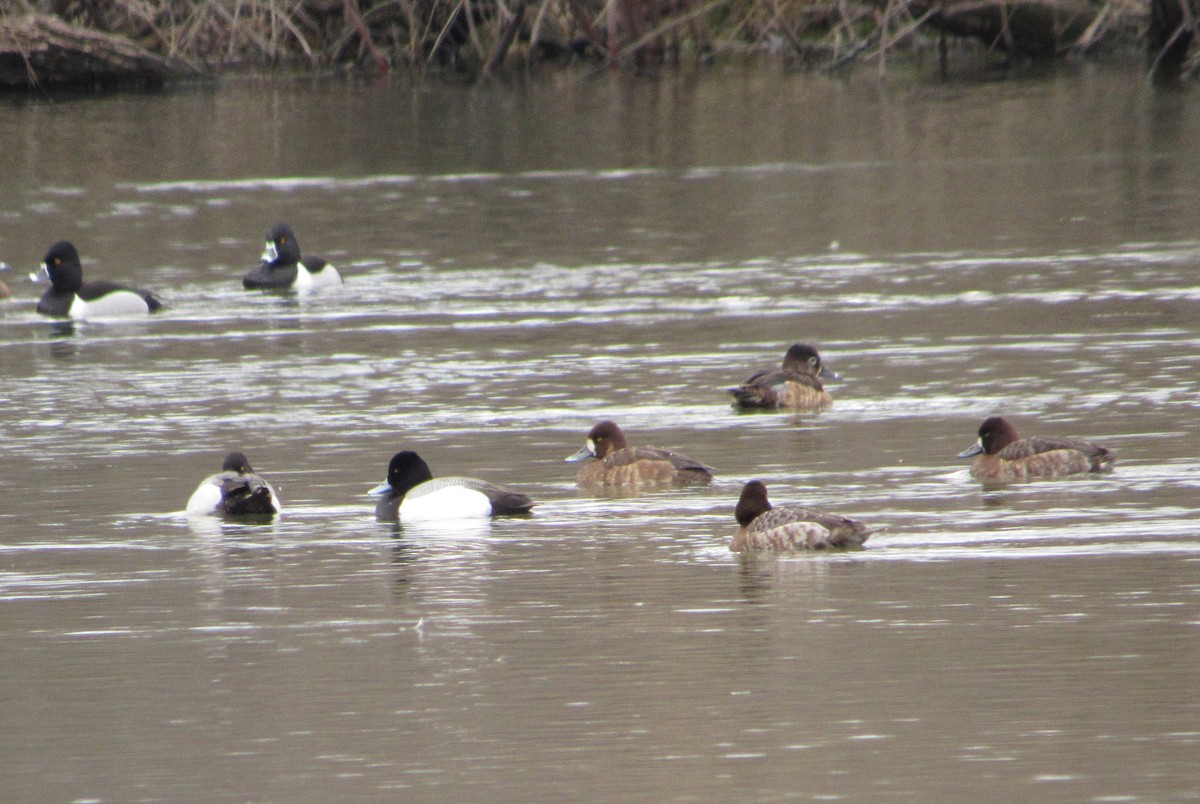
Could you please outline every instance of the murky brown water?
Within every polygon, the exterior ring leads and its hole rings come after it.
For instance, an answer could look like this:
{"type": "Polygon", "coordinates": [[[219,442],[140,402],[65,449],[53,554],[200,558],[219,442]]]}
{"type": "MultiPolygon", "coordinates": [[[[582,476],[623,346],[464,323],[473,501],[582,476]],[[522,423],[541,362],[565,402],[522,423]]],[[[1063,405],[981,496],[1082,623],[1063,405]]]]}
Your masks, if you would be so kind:
{"type": "Polygon", "coordinates": [[[5,799],[660,799],[1169,800],[1200,791],[1200,461],[1196,460],[1200,327],[1200,109],[1190,96],[1099,73],[964,86],[899,86],[767,72],[651,82],[561,77],[519,89],[246,82],[156,96],[6,104],[0,114],[0,249],[17,299],[0,304],[0,623],[5,657],[1,787],[5,799]],[[417,449],[439,474],[472,474],[519,487],[541,501],[534,516],[475,527],[400,530],[374,522],[368,490],[399,447],[417,449]],[[1026,432],[1092,437],[1122,453],[1114,475],[983,491],[955,459],[989,413],[1009,414],[1026,432]],[[859,553],[738,558],[726,550],[740,483],[762,477],[778,502],[809,502],[888,526],[859,553]],[[636,441],[675,447],[720,469],[712,486],[596,500],[575,490],[566,457],[598,418],[618,419],[636,441]],[[25,274],[60,237],[80,246],[88,273],[157,288],[170,307],[146,322],[60,326],[37,317],[25,274]],[[722,391],[799,339],[814,342],[846,380],[832,387],[837,404],[819,416],[735,415],[722,391]],[[229,448],[240,447],[281,492],[287,512],[271,526],[190,522],[176,512],[229,448]],[[348,280],[342,290],[301,298],[244,293],[239,286],[271,222],[291,221],[306,251],[333,258],[348,280]]]}

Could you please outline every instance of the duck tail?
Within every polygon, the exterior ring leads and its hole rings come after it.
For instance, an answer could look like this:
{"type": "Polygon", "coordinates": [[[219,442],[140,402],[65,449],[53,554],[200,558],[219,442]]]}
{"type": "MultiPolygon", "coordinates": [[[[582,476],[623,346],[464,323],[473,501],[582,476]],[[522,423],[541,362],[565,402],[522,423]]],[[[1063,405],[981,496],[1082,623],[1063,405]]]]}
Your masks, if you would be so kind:
{"type": "Polygon", "coordinates": [[[775,395],[771,389],[744,385],[726,390],[734,397],[732,404],[736,407],[749,408],[775,407],[775,395]]]}

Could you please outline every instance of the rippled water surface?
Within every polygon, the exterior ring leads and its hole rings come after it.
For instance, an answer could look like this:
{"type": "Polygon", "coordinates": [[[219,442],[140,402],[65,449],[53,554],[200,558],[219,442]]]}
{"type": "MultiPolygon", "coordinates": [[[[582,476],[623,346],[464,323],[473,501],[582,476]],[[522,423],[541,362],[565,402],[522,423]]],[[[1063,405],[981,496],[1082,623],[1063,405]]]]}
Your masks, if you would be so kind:
{"type": "Polygon", "coordinates": [[[1134,77],[1087,74],[964,85],[889,86],[764,71],[642,81],[562,76],[521,87],[242,81],[148,97],[7,101],[0,119],[0,250],[14,298],[0,304],[0,626],[5,648],[2,790],[5,800],[706,799],[1170,800],[1200,791],[1200,463],[1196,460],[1200,327],[1200,111],[1189,93],[1158,93],[1134,77]],[[540,502],[532,516],[428,529],[376,523],[367,497],[398,448],[417,449],[437,473],[474,475],[520,488],[540,502]],[[1114,474],[984,490],[955,458],[994,412],[1031,434],[1090,437],[1121,453],[1114,474]],[[738,557],[727,550],[739,487],[763,478],[775,500],[830,508],[885,527],[860,552],[738,557]],[[628,497],[581,494],[564,460],[598,419],[616,419],[636,442],[672,447],[719,468],[713,484],[628,497]],[[54,240],[79,246],[87,274],[156,288],[168,308],[145,321],[49,323],[32,310],[39,288],[24,279],[54,240]],[[842,375],[831,410],[804,415],[733,413],[724,389],[778,360],[793,341],[811,341],[842,375]],[[189,519],[179,513],[194,485],[240,447],[282,495],[286,513],[270,525],[189,519]],[[275,219],[291,222],[305,251],[332,259],[347,279],[342,289],[302,296],[244,292],[239,285],[275,219]]]}

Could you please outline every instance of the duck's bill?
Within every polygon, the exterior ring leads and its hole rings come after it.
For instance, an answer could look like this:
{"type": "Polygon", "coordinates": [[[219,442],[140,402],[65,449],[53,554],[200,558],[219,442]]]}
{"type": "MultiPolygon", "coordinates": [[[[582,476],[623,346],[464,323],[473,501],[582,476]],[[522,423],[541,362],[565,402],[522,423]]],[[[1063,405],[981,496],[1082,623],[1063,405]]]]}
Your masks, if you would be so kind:
{"type": "Polygon", "coordinates": [[[392,492],[393,490],[390,484],[385,481],[367,492],[367,496],[383,496],[392,492]]]}
{"type": "Polygon", "coordinates": [[[266,242],[264,251],[261,257],[261,261],[269,263],[274,262],[278,256],[277,248],[273,242],[266,242]]]}
{"type": "Polygon", "coordinates": [[[48,282],[50,279],[49,272],[47,264],[43,261],[40,265],[37,271],[29,273],[29,278],[33,283],[48,282]]]}
{"type": "Polygon", "coordinates": [[[822,365],[820,370],[817,375],[822,378],[834,381],[841,381],[844,377],[825,365],[822,365]]]}
{"type": "Polygon", "coordinates": [[[564,459],[565,462],[578,462],[594,456],[593,454],[587,445],[586,445],[580,449],[580,450],[564,459]]]}
{"type": "Polygon", "coordinates": [[[984,452],[982,445],[977,442],[966,450],[958,454],[957,458],[968,458],[980,454],[984,452]]]}

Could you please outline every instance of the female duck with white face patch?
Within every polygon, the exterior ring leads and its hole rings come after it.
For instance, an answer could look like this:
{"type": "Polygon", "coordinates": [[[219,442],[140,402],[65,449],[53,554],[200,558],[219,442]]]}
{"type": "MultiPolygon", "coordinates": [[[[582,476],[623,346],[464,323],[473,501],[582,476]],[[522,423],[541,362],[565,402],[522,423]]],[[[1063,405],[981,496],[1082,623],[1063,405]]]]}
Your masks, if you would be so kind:
{"type": "Polygon", "coordinates": [[[650,446],[630,446],[625,434],[615,422],[605,420],[598,423],[589,431],[584,447],[564,460],[568,462],[586,462],[576,475],[576,484],[582,487],[620,487],[636,489],[695,482],[707,482],[712,480],[714,468],[667,449],[650,446]]]}
{"type": "Polygon", "coordinates": [[[143,315],[157,311],[163,306],[160,300],[151,292],[104,280],[84,282],[80,257],[74,245],[68,241],[60,241],[50,248],[37,272],[29,275],[33,282],[49,281],[52,285],[39,300],[36,310],[43,315],[83,320],[110,317],[121,317],[143,315]]]}
{"type": "Polygon", "coordinates": [[[284,289],[305,290],[342,285],[342,279],[336,268],[321,257],[302,257],[297,238],[287,223],[279,222],[269,232],[260,265],[246,274],[243,279],[243,286],[248,289],[284,289]]]}
{"type": "Polygon", "coordinates": [[[413,451],[402,451],[395,454],[389,463],[386,481],[367,493],[381,498],[374,513],[379,521],[429,522],[459,519],[481,519],[499,515],[528,513],[535,503],[525,494],[473,478],[448,476],[434,479],[426,462],[413,451]]]}
{"type": "Polygon", "coordinates": [[[991,483],[1001,483],[1038,478],[1051,478],[1084,473],[1100,473],[1110,471],[1117,458],[1116,452],[1095,443],[1074,439],[1036,437],[1022,438],[1015,427],[1003,417],[993,416],[984,420],[979,429],[976,443],[958,455],[959,458],[973,458],[970,470],[972,477],[991,483]]]}

